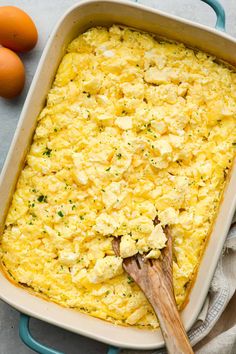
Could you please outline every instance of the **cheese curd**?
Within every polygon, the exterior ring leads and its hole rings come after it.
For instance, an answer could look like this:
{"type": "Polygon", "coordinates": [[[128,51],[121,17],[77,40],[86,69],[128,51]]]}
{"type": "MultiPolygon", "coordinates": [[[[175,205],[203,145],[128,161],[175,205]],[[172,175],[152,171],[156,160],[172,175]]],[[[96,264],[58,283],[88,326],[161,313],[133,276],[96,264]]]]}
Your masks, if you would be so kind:
{"type": "Polygon", "coordinates": [[[184,305],[218,209],[228,174],[233,162],[236,142],[236,74],[207,54],[189,49],[183,45],[158,40],[148,34],[115,25],[109,28],[100,27],[92,28],[79,36],[70,43],[59,67],[45,106],[40,114],[32,145],[20,176],[6,220],[5,229],[1,239],[1,258],[4,268],[14,281],[29,287],[42,296],[61,305],[73,308],[116,324],[131,325],[147,328],[157,328],[158,322],[152,309],[141,290],[122,269],[122,257],[130,257],[138,252],[149,258],[158,258],[166,244],[166,237],[163,231],[166,224],[172,233],[174,250],[173,273],[175,295],[179,310],[184,305]],[[112,248],[112,238],[122,236],[120,245],[121,257],[116,257],[112,248]],[[154,226],[156,216],[161,223],[154,226]]]}

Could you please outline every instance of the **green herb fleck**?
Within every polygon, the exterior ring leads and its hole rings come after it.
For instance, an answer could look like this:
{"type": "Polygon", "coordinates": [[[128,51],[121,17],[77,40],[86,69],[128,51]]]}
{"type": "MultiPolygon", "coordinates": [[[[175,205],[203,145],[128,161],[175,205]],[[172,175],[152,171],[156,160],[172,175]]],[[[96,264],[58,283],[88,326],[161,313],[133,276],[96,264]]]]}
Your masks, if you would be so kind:
{"type": "Polygon", "coordinates": [[[81,215],[79,216],[81,220],[84,220],[84,216],[81,215]]]}
{"type": "Polygon", "coordinates": [[[51,155],[52,149],[49,149],[47,146],[45,150],[43,153],[43,155],[50,157],[51,155]]]}
{"type": "Polygon", "coordinates": [[[133,277],[128,276],[128,278],[127,283],[130,284],[134,282],[135,281],[131,278],[133,277]]]}
{"type": "Polygon", "coordinates": [[[72,205],[72,209],[73,211],[76,207],[76,205],[72,205]]]}
{"type": "Polygon", "coordinates": [[[59,211],[57,214],[61,217],[65,216],[64,215],[62,211],[59,211]]]}
{"type": "Polygon", "coordinates": [[[111,167],[109,167],[104,171],[110,171],[111,167]]]}
{"type": "Polygon", "coordinates": [[[119,153],[116,155],[118,159],[121,159],[122,155],[123,154],[119,153]]]}
{"type": "Polygon", "coordinates": [[[45,195],[40,195],[37,199],[40,203],[43,202],[45,202],[46,204],[47,200],[47,196],[45,195]]]}
{"type": "Polygon", "coordinates": [[[88,98],[92,95],[88,92],[84,91],[82,92],[87,95],[88,98]]]}

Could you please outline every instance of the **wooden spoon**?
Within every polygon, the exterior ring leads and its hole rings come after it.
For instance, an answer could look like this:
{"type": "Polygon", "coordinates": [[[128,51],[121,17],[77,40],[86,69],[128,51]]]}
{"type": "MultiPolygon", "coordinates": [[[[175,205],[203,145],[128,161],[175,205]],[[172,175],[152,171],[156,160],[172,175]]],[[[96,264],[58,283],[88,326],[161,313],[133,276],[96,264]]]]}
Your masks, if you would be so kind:
{"type": "MultiPolygon", "coordinates": [[[[176,305],[173,288],[172,261],[172,239],[168,227],[165,228],[165,233],[167,237],[167,244],[164,250],[163,249],[161,259],[151,259],[149,260],[139,254],[123,259],[123,268],[133,279],[139,286],[151,304],[158,318],[167,349],[169,354],[193,354],[193,351],[184,328],[176,305]]],[[[120,253],[120,238],[113,238],[113,250],[118,257],[120,253]]]]}

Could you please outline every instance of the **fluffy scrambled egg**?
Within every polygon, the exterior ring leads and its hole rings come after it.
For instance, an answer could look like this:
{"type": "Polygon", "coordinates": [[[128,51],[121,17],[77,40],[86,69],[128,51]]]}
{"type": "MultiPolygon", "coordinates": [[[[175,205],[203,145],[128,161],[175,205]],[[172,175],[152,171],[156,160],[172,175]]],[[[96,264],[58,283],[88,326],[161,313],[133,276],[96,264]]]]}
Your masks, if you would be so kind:
{"type": "Polygon", "coordinates": [[[183,305],[200,261],[201,255],[219,206],[227,175],[234,159],[236,140],[236,74],[207,54],[189,49],[183,45],[160,41],[148,34],[115,25],[109,28],[92,28],[71,42],[60,65],[45,107],[40,114],[32,145],[16,188],[6,221],[5,229],[1,242],[1,257],[4,267],[16,282],[26,285],[42,296],[60,304],[118,324],[135,325],[142,327],[156,328],[158,323],[153,311],[143,294],[130,277],[122,270],[122,257],[128,257],[140,252],[151,258],[158,258],[166,242],[162,227],[168,224],[173,235],[174,249],[173,271],[175,296],[179,309],[183,305]],[[112,248],[112,237],[121,236],[121,257],[116,257],[112,248]],[[155,226],[153,220],[157,217],[161,223],[155,226]]]}

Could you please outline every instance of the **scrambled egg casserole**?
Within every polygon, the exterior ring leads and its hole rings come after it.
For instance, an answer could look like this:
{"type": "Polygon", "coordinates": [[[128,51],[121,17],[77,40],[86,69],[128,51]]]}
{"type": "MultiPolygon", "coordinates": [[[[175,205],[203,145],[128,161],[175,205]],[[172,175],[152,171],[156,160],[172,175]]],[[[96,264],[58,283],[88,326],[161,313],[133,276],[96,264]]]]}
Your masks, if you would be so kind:
{"type": "Polygon", "coordinates": [[[189,49],[183,45],[160,41],[147,34],[114,25],[109,28],[92,28],[71,42],[57,72],[53,85],[48,95],[46,105],[38,117],[38,123],[24,169],[21,173],[8,215],[1,243],[1,258],[5,269],[16,282],[29,287],[42,296],[64,306],[74,308],[113,323],[143,327],[156,328],[158,323],[152,308],[139,288],[122,269],[122,257],[128,257],[139,252],[150,258],[158,258],[167,241],[162,227],[168,224],[173,237],[174,249],[173,271],[175,296],[179,309],[183,306],[219,206],[227,175],[234,159],[236,140],[236,74],[207,54],[189,49]],[[112,248],[112,238],[121,235],[121,257],[116,257],[112,248]],[[161,221],[156,227],[153,222],[156,217],[161,221]]]}

